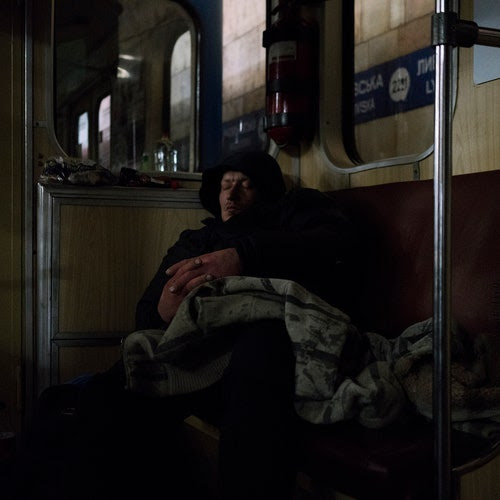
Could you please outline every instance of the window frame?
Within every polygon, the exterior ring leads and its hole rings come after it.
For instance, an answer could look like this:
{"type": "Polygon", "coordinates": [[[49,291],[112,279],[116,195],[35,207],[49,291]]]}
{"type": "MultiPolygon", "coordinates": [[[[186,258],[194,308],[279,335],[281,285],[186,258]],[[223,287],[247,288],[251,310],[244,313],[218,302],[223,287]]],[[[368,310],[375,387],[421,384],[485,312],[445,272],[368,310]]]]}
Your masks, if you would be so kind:
{"type": "MultiPolygon", "coordinates": [[[[412,154],[391,157],[370,161],[363,161],[358,152],[355,139],[354,123],[354,2],[350,0],[342,0],[342,2],[324,2],[321,17],[323,21],[321,28],[322,35],[320,99],[325,103],[320,108],[320,120],[319,131],[320,153],[330,170],[341,173],[355,173],[360,171],[418,163],[432,154],[434,150],[434,139],[425,150],[412,154]],[[328,71],[332,61],[339,61],[342,69],[340,75],[335,71],[328,71]],[[351,26],[353,30],[346,30],[345,26],[351,26]]],[[[457,92],[457,71],[458,49],[453,49],[453,60],[452,90],[455,104],[457,92]]]]}
{"type": "MultiPolygon", "coordinates": [[[[194,140],[194,167],[192,172],[176,172],[176,177],[196,180],[201,178],[203,170],[216,164],[220,159],[223,141],[222,122],[222,0],[212,0],[208,3],[204,0],[172,0],[180,5],[191,16],[196,34],[192,39],[194,57],[193,61],[194,73],[192,85],[196,114],[194,120],[195,135],[194,140]]],[[[56,135],[54,104],[54,4],[55,0],[41,0],[34,10],[41,12],[40,21],[47,19],[49,24],[39,31],[45,33],[49,42],[45,47],[44,63],[45,67],[45,106],[47,111],[44,121],[35,120],[35,124],[42,123],[47,129],[52,147],[53,156],[67,156],[71,154],[63,148],[56,135]]]]}

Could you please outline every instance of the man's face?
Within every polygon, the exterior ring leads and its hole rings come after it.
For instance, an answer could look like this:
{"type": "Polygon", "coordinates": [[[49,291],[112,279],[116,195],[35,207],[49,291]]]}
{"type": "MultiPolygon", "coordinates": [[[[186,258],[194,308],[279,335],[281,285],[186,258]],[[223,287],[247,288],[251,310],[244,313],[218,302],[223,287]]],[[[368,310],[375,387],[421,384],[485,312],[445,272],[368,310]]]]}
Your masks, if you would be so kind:
{"type": "Polygon", "coordinates": [[[224,222],[233,216],[242,212],[254,203],[257,198],[257,192],[252,182],[247,176],[240,172],[236,171],[228,171],[222,177],[219,197],[219,201],[221,210],[221,217],[224,222]]]}

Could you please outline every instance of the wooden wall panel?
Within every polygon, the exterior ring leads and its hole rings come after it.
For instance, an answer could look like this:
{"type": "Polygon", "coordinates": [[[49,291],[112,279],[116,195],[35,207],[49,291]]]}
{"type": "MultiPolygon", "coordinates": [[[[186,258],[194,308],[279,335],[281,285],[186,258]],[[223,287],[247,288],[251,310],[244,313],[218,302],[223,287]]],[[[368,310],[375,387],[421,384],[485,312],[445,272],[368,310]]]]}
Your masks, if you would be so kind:
{"type": "Polygon", "coordinates": [[[135,306],[147,285],[156,272],[164,255],[184,229],[200,227],[207,214],[199,202],[196,190],[169,191],[129,188],[92,188],[39,185],[39,225],[37,239],[37,342],[36,367],[37,379],[36,396],[46,387],[66,381],[82,373],[100,371],[112,365],[119,358],[121,338],[135,330],[135,306]]]}
{"type": "Polygon", "coordinates": [[[464,475],[460,478],[460,486],[459,491],[460,493],[459,500],[491,500],[500,498],[500,455],[493,459],[493,460],[476,470],[464,475]]]}
{"type": "Polygon", "coordinates": [[[24,289],[23,262],[23,215],[22,211],[23,197],[22,191],[23,179],[23,127],[22,88],[23,74],[22,48],[23,42],[22,3],[11,0],[5,0],[0,3],[0,65],[4,74],[0,81],[0,117],[1,121],[0,134],[1,181],[0,186],[0,352],[0,400],[6,403],[12,421],[16,428],[20,425],[22,406],[22,382],[21,378],[23,330],[23,293],[24,289]]]}
{"type": "Polygon", "coordinates": [[[59,331],[68,334],[75,332],[92,332],[130,331],[134,326],[135,306],[145,288],[156,271],[167,250],[176,240],[180,232],[187,227],[199,227],[203,214],[201,210],[184,210],[161,208],[66,205],[61,208],[60,257],[59,331]]]}
{"type": "Polygon", "coordinates": [[[113,346],[60,347],[58,354],[59,378],[61,383],[66,383],[82,375],[95,373],[104,371],[112,366],[120,358],[120,346],[117,345],[113,346]]]}

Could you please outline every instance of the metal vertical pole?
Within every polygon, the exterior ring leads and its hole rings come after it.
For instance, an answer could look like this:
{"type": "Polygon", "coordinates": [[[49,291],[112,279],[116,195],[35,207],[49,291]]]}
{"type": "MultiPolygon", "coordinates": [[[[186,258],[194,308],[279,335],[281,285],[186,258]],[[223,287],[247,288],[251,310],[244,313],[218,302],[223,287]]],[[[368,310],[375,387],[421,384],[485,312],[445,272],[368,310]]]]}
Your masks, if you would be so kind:
{"type": "MultiPolygon", "coordinates": [[[[450,248],[450,217],[452,162],[452,105],[453,101],[452,86],[452,64],[453,46],[447,42],[435,46],[435,65],[436,69],[435,82],[434,176],[434,310],[433,314],[434,332],[433,407],[435,438],[434,450],[437,496],[438,500],[448,500],[451,494],[450,380],[450,300],[451,283],[450,248]]],[[[452,0],[436,0],[436,14],[451,12],[452,0]]]]}

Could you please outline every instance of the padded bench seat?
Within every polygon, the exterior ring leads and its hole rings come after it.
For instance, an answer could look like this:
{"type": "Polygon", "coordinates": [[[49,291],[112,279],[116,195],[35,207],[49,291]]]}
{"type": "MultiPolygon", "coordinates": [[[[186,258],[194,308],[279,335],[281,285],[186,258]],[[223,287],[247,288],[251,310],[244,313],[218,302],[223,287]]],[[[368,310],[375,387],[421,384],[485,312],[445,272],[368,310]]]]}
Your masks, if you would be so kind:
{"type": "MultiPolygon", "coordinates": [[[[379,333],[390,338],[398,336],[407,327],[433,315],[433,180],[405,182],[341,190],[331,193],[362,231],[368,244],[357,257],[362,267],[361,284],[354,308],[350,313],[355,324],[365,330],[379,333]]],[[[354,422],[343,422],[329,426],[304,425],[302,438],[303,454],[302,468],[311,478],[357,498],[432,498],[434,439],[433,425],[422,418],[415,416],[380,430],[367,429],[354,422]]],[[[452,177],[451,206],[452,318],[471,335],[486,334],[500,338],[500,170],[456,176],[452,177]]],[[[467,470],[468,465],[483,463],[497,455],[499,451],[491,442],[462,432],[452,431],[452,461],[454,470],[467,470]]],[[[500,354],[489,353],[497,359],[496,364],[500,367],[500,354]]],[[[491,381],[498,385],[498,378],[491,381]]]]}
{"type": "MultiPolygon", "coordinates": [[[[355,422],[343,422],[327,426],[303,425],[301,444],[302,448],[300,470],[313,480],[316,486],[322,486],[327,489],[340,491],[357,499],[366,499],[381,498],[385,500],[414,499],[432,499],[434,492],[434,471],[433,464],[434,442],[434,432],[432,424],[417,417],[411,417],[379,430],[368,429],[355,422]]],[[[492,458],[500,451],[492,447],[491,442],[462,432],[452,431],[452,465],[455,470],[471,463],[479,457],[492,458]]]]}

